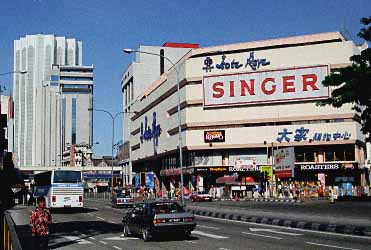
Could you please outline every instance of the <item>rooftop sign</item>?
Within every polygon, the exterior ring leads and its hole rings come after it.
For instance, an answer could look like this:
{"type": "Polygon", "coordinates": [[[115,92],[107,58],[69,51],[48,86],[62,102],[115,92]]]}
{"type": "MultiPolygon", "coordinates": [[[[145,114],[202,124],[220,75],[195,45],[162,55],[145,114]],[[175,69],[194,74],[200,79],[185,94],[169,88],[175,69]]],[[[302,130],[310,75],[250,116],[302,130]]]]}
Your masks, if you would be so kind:
{"type": "Polygon", "coordinates": [[[330,88],[324,87],[321,83],[328,74],[329,69],[326,64],[321,66],[315,66],[296,68],[274,70],[233,74],[206,76],[203,79],[203,99],[205,107],[255,104],[263,103],[282,102],[287,102],[307,100],[322,99],[330,96],[330,88]]]}

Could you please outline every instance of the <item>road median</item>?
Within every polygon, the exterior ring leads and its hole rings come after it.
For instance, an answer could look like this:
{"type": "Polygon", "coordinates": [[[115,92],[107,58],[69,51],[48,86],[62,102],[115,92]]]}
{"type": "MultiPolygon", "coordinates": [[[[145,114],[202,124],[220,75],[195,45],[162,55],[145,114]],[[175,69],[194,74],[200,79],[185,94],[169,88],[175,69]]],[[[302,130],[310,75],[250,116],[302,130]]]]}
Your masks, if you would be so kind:
{"type": "Polygon", "coordinates": [[[345,234],[364,236],[371,236],[371,225],[369,225],[370,221],[363,222],[350,219],[340,218],[326,217],[318,215],[311,215],[296,213],[284,214],[286,213],[278,213],[263,211],[250,211],[242,209],[230,208],[221,208],[192,205],[187,205],[186,210],[197,215],[231,220],[234,221],[240,221],[256,223],[286,227],[303,229],[317,231],[345,234]]]}

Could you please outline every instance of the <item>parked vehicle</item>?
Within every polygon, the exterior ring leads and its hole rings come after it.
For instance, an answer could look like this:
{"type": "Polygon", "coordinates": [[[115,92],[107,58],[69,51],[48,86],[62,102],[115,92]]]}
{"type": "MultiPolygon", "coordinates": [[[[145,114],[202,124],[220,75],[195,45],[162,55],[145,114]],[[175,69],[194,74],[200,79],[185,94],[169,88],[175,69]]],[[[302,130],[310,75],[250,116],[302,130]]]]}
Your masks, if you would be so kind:
{"type": "Polygon", "coordinates": [[[111,201],[112,207],[117,207],[115,208],[122,207],[133,207],[134,203],[134,199],[129,195],[122,193],[117,193],[112,199],[111,201]]]}
{"type": "Polygon", "coordinates": [[[193,229],[197,226],[194,220],[194,215],[188,212],[185,212],[183,208],[176,202],[170,201],[151,201],[153,202],[148,202],[136,204],[133,209],[129,210],[123,218],[122,222],[123,226],[123,235],[126,237],[132,234],[137,234],[141,235],[144,241],[148,241],[154,237],[171,233],[184,236],[185,238],[189,238],[193,229]]]}
{"type": "Polygon", "coordinates": [[[192,192],[191,198],[192,202],[207,201],[211,202],[213,198],[212,197],[209,193],[205,192],[194,192],[193,194],[192,192]]]}

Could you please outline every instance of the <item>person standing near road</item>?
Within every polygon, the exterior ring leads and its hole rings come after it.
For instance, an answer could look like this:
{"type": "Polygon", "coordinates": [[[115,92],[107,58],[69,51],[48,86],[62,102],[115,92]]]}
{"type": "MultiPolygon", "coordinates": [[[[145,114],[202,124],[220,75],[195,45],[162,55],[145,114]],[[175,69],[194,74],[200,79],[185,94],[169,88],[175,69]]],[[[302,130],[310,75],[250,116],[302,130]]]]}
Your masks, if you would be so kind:
{"type": "Polygon", "coordinates": [[[32,235],[34,242],[35,249],[42,250],[47,250],[48,248],[49,234],[49,226],[51,223],[51,214],[49,210],[45,206],[45,198],[43,197],[38,197],[37,200],[37,206],[35,210],[31,212],[30,221],[30,222],[32,229],[32,235]]]}

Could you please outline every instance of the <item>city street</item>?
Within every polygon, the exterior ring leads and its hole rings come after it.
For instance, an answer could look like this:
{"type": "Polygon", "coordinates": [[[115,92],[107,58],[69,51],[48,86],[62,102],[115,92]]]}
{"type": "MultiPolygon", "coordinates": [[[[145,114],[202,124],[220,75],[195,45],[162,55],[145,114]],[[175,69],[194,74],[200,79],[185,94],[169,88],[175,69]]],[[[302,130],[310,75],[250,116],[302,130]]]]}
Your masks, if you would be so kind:
{"type": "MultiPolygon", "coordinates": [[[[120,223],[124,209],[111,208],[108,200],[97,200],[85,199],[86,209],[81,213],[53,212],[54,231],[50,239],[49,245],[51,249],[94,249],[131,249],[173,249],[210,249],[229,250],[246,249],[346,249],[353,250],[360,249],[364,250],[369,249],[371,238],[346,235],[339,235],[322,232],[312,232],[272,226],[264,226],[252,223],[232,222],[221,219],[216,219],[197,216],[197,227],[190,240],[163,238],[148,242],[142,240],[135,237],[123,238],[120,223]]],[[[12,212],[13,218],[18,226],[17,230],[21,237],[24,249],[31,249],[28,225],[28,214],[31,208],[18,206],[12,212]]]]}

